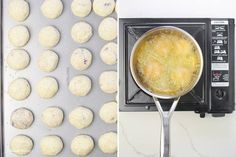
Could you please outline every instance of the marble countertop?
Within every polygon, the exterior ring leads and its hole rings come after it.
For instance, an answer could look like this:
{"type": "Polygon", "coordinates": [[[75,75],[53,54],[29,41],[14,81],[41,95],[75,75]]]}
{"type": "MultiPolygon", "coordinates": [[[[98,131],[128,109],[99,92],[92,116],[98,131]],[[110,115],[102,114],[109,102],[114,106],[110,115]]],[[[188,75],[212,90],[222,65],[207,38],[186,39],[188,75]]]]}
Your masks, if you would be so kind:
{"type": "MultiPolygon", "coordinates": [[[[172,157],[236,157],[236,113],[232,114],[222,118],[214,118],[210,116],[206,116],[205,118],[199,118],[199,115],[192,112],[175,112],[172,118],[171,127],[171,151],[172,157]]],[[[119,118],[119,157],[159,157],[160,129],[160,120],[158,112],[121,112],[119,118]]]]}
{"type": "MultiPolygon", "coordinates": [[[[175,112],[172,118],[171,129],[171,151],[172,157],[236,157],[236,112],[225,117],[221,118],[214,118],[209,115],[202,119],[196,114],[192,112],[175,112]]],[[[234,0],[216,0],[212,1],[200,0],[196,1],[182,0],[146,0],[148,1],[140,0],[119,0],[119,17],[124,18],[146,17],[153,18],[161,18],[170,17],[175,18],[179,17],[183,18],[198,17],[212,17],[221,18],[225,17],[230,18],[236,18],[236,9],[234,0]]],[[[120,112],[119,117],[119,157],[159,157],[160,129],[160,120],[158,112],[120,112]]]]}

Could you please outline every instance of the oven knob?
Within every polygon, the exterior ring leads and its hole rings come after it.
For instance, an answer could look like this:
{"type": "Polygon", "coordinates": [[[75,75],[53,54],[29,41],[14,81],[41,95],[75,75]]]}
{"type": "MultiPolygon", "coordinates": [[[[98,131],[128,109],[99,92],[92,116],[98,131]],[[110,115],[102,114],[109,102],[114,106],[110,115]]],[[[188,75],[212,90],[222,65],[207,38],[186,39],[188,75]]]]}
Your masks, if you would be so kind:
{"type": "Polygon", "coordinates": [[[220,89],[217,89],[215,95],[216,93],[216,97],[221,100],[222,99],[224,99],[222,98],[226,95],[225,94],[224,90],[220,89]]]}

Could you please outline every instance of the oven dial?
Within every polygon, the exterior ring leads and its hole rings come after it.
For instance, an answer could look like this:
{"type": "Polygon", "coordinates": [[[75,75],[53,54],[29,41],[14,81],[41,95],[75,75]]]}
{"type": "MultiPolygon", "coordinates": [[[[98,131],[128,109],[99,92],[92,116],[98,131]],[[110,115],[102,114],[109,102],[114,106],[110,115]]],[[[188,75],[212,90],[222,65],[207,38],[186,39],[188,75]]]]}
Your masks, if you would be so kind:
{"type": "Polygon", "coordinates": [[[225,95],[225,91],[221,89],[217,89],[215,95],[216,93],[216,97],[221,100],[221,98],[222,100],[225,95]]]}

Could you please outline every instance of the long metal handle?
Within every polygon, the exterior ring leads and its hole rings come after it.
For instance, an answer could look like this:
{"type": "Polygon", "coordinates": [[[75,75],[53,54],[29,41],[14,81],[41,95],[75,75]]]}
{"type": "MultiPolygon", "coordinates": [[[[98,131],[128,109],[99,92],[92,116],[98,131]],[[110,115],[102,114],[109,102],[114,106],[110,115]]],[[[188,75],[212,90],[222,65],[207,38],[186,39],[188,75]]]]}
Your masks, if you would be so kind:
{"type": "Polygon", "coordinates": [[[176,107],[180,98],[181,97],[176,98],[173,103],[169,112],[167,111],[163,111],[163,110],[160,103],[156,97],[153,97],[155,103],[159,112],[161,118],[162,124],[161,128],[161,132],[160,153],[160,157],[170,157],[170,126],[171,118],[176,107]]]}

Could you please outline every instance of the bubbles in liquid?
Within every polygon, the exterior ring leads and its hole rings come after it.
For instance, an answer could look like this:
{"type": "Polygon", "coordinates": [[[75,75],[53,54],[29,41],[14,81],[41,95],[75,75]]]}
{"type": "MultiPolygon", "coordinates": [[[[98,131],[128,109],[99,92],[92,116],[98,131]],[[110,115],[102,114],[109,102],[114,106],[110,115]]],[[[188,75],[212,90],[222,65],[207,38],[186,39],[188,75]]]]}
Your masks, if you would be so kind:
{"type": "Polygon", "coordinates": [[[160,95],[172,96],[173,95],[178,95],[183,92],[190,87],[191,87],[198,77],[199,72],[200,74],[201,60],[196,45],[186,35],[181,32],[174,30],[167,29],[163,29],[150,34],[140,42],[135,51],[134,58],[134,70],[139,80],[144,87],[151,92],[160,95]]]}

